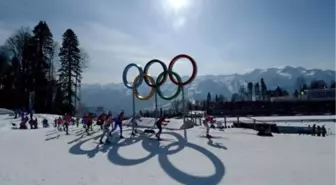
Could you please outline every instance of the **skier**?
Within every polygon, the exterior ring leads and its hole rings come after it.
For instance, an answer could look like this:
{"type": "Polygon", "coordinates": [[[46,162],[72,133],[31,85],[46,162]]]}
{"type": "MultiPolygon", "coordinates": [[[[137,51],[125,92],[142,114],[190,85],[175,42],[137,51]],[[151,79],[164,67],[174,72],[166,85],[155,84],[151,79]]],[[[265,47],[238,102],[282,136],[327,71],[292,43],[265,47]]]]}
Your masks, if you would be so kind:
{"type": "Polygon", "coordinates": [[[168,123],[170,121],[166,120],[165,120],[167,116],[165,115],[163,116],[162,116],[159,118],[158,119],[155,123],[155,124],[159,130],[157,134],[156,135],[157,139],[160,140],[161,140],[160,135],[162,131],[162,125],[168,125],[162,122],[164,122],[168,123]]]}
{"type": "Polygon", "coordinates": [[[206,128],[206,137],[209,138],[212,136],[209,134],[210,127],[206,118],[204,121],[203,119],[203,124],[206,128]]]}
{"type": "Polygon", "coordinates": [[[102,126],[103,128],[103,132],[100,139],[100,144],[103,144],[104,142],[102,141],[105,135],[107,135],[107,139],[106,137],[105,143],[109,143],[111,142],[108,139],[109,127],[111,126],[112,122],[112,114],[109,110],[109,112],[106,117],[106,120],[102,126]]]}
{"type": "Polygon", "coordinates": [[[19,129],[28,129],[28,128],[26,124],[28,122],[29,118],[27,116],[23,118],[19,126],[19,129]]]}
{"type": "Polygon", "coordinates": [[[104,111],[103,113],[101,113],[98,117],[97,121],[97,125],[99,125],[101,129],[102,130],[103,130],[103,126],[106,119],[106,115],[104,111]]]}
{"type": "Polygon", "coordinates": [[[63,121],[61,117],[59,117],[57,121],[58,125],[58,130],[61,131],[62,131],[61,128],[61,124],[62,126],[63,121]]]}
{"type": "Polygon", "coordinates": [[[66,113],[65,112],[64,118],[64,122],[63,127],[64,125],[64,130],[68,136],[69,132],[68,134],[68,128],[70,124],[71,120],[71,116],[66,113]]]}
{"type": "Polygon", "coordinates": [[[82,118],[82,124],[84,129],[86,129],[87,117],[88,116],[84,114],[82,118]]]}
{"type": "Polygon", "coordinates": [[[21,110],[20,114],[21,120],[22,122],[25,118],[25,114],[23,110],[21,110]]]}
{"type": "Polygon", "coordinates": [[[205,112],[205,119],[208,125],[209,124],[211,125],[208,127],[212,128],[215,128],[214,123],[215,121],[213,116],[209,115],[205,112]]]}
{"type": "Polygon", "coordinates": [[[93,117],[91,113],[89,113],[87,117],[86,126],[86,131],[88,135],[90,135],[89,131],[90,127],[92,132],[92,129],[93,131],[92,126],[93,117]]]}
{"type": "Polygon", "coordinates": [[[321,128],[321,132],[323,138],[324,136],[325,138],[327,131],[325,127],[325,125],[324,124],[321,128]]]}
{"type": "Polygon", "coordinates": [[[80,118],[78,117],[76,117],[76,125],[77,129],[79,126],[80,118]]]}
{"type": "Polygon", "coordinates": [[[120,114],[115,118],[115,123],[112,130],[111,131],[109,135],[112,136],[112,133],[115,129],[116,131],[117,126],[119,126],[120,133],[120,137],[121,139],[124,138],[122,134],[122,122],[124,118],[124,110],[122,110],[120,114]]]}
{"type": "Polygon", "coordinates": [[[316,132],[316,124],[313,124],[312,129],[312,136],[315,136],[316,132]]]}
{"type": "Polygon", "coordinates": [[[132,127],[132,134],[131,135],[133,136],[138,133],[136,129],[137,125],[137,120],[141,121],[140,116],[141,115],[137,114],[133,117],[132,116],[130,123],[131,121],[132,127]]]}
{"type": "Polygon", "coordinates": [[[113,119],[112,113],[110,110],[106,115],[105,120],[111,119],[111,125],[113,121],[113,119]]]}
{"type": "Polygon", "coordinates": [[[28,123],[29,123],[30,127],[30,129],[34,129],[34,120],[32,119],[30,119],[28,123]]]}
{"type": "Polygon", "coordinates": [[[43,128],[45,128],[49,127],[48,121],[45,117],[42,122],[43,124],[43,128]]]}
{"type": "Polygon", "coordinates": [[[320,126],[318,124],[317,129],[317,136],[320,137],[321,135],[321,131],[322,131],[320,126]]]}

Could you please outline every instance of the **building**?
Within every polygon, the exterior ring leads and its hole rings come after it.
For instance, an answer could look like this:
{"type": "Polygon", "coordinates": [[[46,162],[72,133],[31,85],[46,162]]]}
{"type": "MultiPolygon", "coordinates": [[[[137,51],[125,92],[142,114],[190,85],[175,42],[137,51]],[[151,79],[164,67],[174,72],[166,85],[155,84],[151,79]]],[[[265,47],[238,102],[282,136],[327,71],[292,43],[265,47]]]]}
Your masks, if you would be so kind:
{"type": "Polygon", "coordinates": [[[272,102],[280,102],[289,101],[289,102],[293,101],[297,101],[299,99],[293,96],[281,96],[279,97],[271,97],[270,100],[272,102]]]}
{"type": "Polygon", "coordinates": [[[319,89],[305,90],[302,97],[307,100],[335,100],[335,88],[331,88],[333,89],[319,89]]]}

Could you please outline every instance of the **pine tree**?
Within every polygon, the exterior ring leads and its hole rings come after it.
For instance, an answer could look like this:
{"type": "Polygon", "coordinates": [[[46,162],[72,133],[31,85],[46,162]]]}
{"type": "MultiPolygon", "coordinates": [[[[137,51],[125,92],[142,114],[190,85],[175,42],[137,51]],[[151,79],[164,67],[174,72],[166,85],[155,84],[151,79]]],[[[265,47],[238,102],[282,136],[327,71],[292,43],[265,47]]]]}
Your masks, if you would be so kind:
{"type": "Polygon", "coordinates": [[[216,103],[220,101],[219,100],[217,93],[215,96],[215,101],[216,103]]]}
{"type": "Polygon", "coordinates": [[[29,108],[30,98],[31,93],[35,95],[32,101],[35,111],[40,112],[51,112],[51,108],[56,108],[53,104],[55,101],[56,92],[58,85],[53,74],[53,68],[52,59],[54,58],[55,50],[55,46],[50,29],[45,21],[41,21],[35,26],[33,31],[27,27],[22,27],[6,40],[5,44],[1,47],[0,56],[0,106],[8,108],[22,108],[26,109],[29,108]]]}
{"type": "Polygon", "coordinates": [[[239,101],[240,99],[240,95],[237,93],[233,93],[235,94],[232,94],[231,98],[231,102],[239,101]]]}
{"type": "Polygon", "coordinates": [[[334,80],[332,81],[331,82],[329,88],[335,88],[336,84],[334,80]]]}
{"type": "Polygon", "coordinates": [[[260,81],[261,87],[261,98],[262,100],[266,100],[266,97],[267,87],[265,83],[263,78],[261,78],[261,83],[260,81]]]}
{"type": "Polygon", "coordinates": [[[210,102],[211,100],[211,96],[210,92],[208,92],[207,97],[207,102],[210,102]]]}
{"type": "Polygon", "coordinates": [[[252,102],[253,92],[253,83],[251,82],[249,82],[247,86],[248,94],[250,102],[251,100],[252,102]]]}
{"type": "Polygon", "coordinates": [[[62,114],[64,109],[64,103],[63,105],[64,97],[64,92],[63,92],[60,84],[59,83],[56,87],[56,90],[54,100],[54,104],[53,104],[55,108],[54,111],[55,113],[62,114]]]}
{"type": "Polygon", "coordinates": [[[218,98],[219,100],[219,102],[224,102],[225,100],[225,98],[221,93],[218,98]]]}
{"type": "Polygon", "coordinates": [[[82,69],[81,68],[81,58],[78,39],[76,34],[70,29],[67,29],[63,35],[63,40],[59,55],[61,63],[61,67],[59,70],[59,80],[61,88],[64,93],[64,103],[65,111],[70,113],[74,113],[75,109],[75,104],[74,106],[75,99],[79,99],[75,92],[75,90],[77,83],[77,79],[81,78],[82,69]]]}
{"type": "Polygon", "coordinates": [[[254,88],[255,94],[255,98],[256,100],[260,100],[260,87],[258,81],[256,84],[255,82],[254,88]]]}
{"type": "Polygon", "coordinates": [[[53,36],[46,22],[41,20],[33,30],[34,35],[32,39],[32,43],[30,43],[34,46],[35,52],[34,59],[32,67],[33,81],[34,87],[33,91],[35,92],[35,101],[34,106],[37,110],[44,111],[49,111],[51,107],[50,103],[51,99],[50,95],[52,95],[50,90],[51,86],[50,85],[51,81],[48,77],[50,70],[50,64],[51,54],[53,51],[53,36]]]}

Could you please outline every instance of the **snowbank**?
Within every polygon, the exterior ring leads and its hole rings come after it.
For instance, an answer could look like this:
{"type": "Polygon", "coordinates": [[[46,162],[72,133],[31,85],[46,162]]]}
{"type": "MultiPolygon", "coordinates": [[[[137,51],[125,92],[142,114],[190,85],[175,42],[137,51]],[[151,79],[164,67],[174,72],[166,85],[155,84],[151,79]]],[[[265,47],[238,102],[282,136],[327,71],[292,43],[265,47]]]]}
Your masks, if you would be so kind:
{"type": "Polygon", "coordinates": [[[0,115],[13,114],[14,114],[14,111],[8,109],[2,108],[0,108],[0,115]]]}

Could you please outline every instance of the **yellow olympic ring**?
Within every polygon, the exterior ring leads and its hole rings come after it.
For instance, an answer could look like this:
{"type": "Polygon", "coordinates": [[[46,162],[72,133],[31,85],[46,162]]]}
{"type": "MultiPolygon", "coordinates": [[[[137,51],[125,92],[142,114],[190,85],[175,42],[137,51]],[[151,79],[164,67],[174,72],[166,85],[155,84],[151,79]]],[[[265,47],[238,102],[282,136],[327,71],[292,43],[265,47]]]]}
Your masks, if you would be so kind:
{"type": "MultiPolygon", "coordinates": [[[[154,95],[155,91],[155,87],[151,87],[151,89],[149,95],[144,97],[142,96],[138,93],[136,85],[132,85],[134,86],[132,87],[134,96],[138,98],[140,100],[144,100],[144,101],[148,100],[154,95]]],[[[151,84],[155,84],[155,82],[153,78],[150,74],[144,73],[142,73],[142,77],[147,77],[149,80],[151,84]]],[[[138,81],[140,77],[140,75],[138,75],[134,78],[133,83],[134,84],[136,84],[138,81]]]]}

